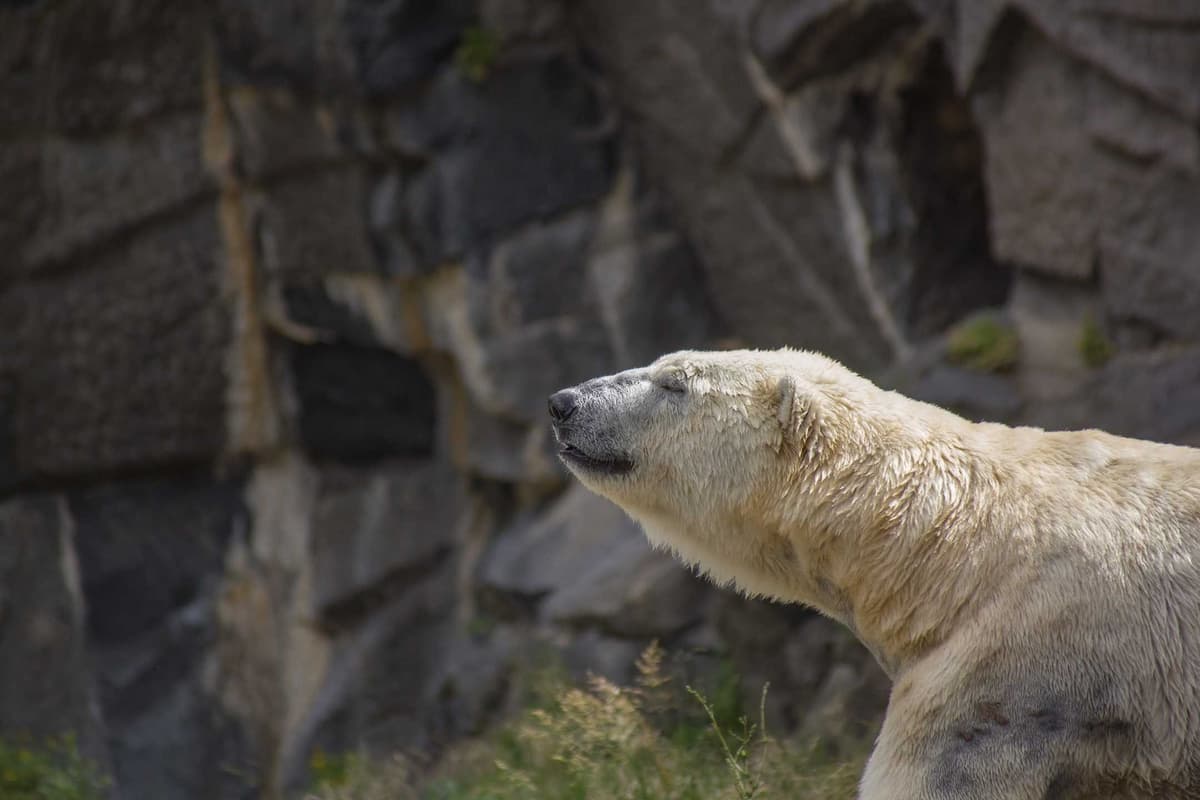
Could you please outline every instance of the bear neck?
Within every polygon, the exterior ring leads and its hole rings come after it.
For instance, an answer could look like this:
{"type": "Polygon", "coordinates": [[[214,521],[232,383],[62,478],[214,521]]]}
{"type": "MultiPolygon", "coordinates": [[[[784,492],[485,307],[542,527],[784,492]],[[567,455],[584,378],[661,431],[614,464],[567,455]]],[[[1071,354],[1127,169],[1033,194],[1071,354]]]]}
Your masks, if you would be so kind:
{"type": "Polygon", "coordinates": [[[973,424],[947,413],[952,421],[914,434],[910,419],[895,425],[879,419],[862,435],[822,443],[823,451],[837,455],[814,461],[801,458],[783,496],[788,499],[772,527],[791,542],[799,579],[793,582],[791,600],[810,605],[849,626],[893,678],[934,648],[986,600],[986,589],[1003,553],[992,550],[994,539],[975,535],[986,523],[986,509],[994,508],[1002,484],[999,467],[971,444],[973,424]]]}

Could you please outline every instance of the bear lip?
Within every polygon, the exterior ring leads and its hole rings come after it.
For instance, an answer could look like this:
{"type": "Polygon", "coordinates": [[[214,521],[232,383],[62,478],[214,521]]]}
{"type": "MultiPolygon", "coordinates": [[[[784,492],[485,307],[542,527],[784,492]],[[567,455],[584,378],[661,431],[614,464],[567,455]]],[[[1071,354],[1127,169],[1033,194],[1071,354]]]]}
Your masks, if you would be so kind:
{"type": "Polygon", "coordinates": [[[635,466],[631,460],[621,457],[603,458],[592,456],[573,445],[565,442],[560,444],[559,457],[570,465],[579,466],[595,472],[613,475],[619,475],[629,473],[635,466]]]}

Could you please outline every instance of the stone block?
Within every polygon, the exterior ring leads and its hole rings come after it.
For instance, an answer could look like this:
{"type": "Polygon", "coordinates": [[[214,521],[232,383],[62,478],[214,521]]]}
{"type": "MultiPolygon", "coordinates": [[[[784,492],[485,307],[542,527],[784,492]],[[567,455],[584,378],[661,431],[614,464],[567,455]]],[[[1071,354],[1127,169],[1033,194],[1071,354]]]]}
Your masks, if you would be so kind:
{"type": "Polygon", "coordinates": [[[313,616],[342,624],[387,598],[401,593],[407,585],[421,581],[451,555],[465,506],[459,477],[444,463],[420,460],[394,462],[369,470],[329,467],[321,470],[311,525],[311,561],[314,570],[312,594],[313,616]]]}
{"type": "Polygon", "coordinates": [[[86,263],[93,252],[113,238],[145,227],[157,217],[172,215],[213,194],[215,188],[201,154],[202,124],[200,114],[186,114],[104,136],[83,139],[55,138],[44,143],[41,154],[41,189],[45,211],[20,252],[24,270],[32,270],[43,264],[73,260],[86,263]]]}
{"type": "Polygon", "coordinates": [[[264,265],[272,276],[294,280],[336,273],[375,273],[380,266],[371,247],[366,220],[367,192],[364,173],[359,166],[318,170],[273,184],[258,197],[261,220],[261,236],[264,265]]]}
{"type": "Polygon", "coordinates": [[[1200,230],[1195,223],[1200,217],[1200,178],[1186,173],[1168,173],[1155,180],[1152,192],[1126,202],[1125,217],[1101,235],[1099,246],[1099,268],[1103,298],[1107,311],[1116,318],[1144,323],[1174,339],[1200,341],[1200,230]]]}
{"type": "Polygon", "coordinates": [[[484,328],[499,333],[509,333],[529,324],[575,313],[589,305],[592,295],[587,282],[588,275],[584,263],[594,226],[592,216],[586,212],[578,212],[547,223],[534,223],[499,243],[492,249],[478,290],[486,306],[484,328]]]}
{"type": "MultiPolygon", "coordinates": [[[[1102,238],[1121,241],[1133,219],[1160,211],[1156,199],[1168,181],[1158,169],[1146,169],[1146,163],[1190,162],[1194,168],[1196,148],[1186,123],[1115,81],[1108,73],[1061,51],[1059,46],[1028,27],[1018,27],[1006,52],[1002,77],[976,90],[973,107],[984,138],[991,233],[996,257],[1061,277],[1084,282],[1094,274],[1102,238]]],[[[1184,203],[1183,213],[1193,213],[1194,197],[1184,203]]]]}
{"type": "Polygon", "coordinates": [[[201,107],[205,36],[211,20],[209,5],[201,0],[162,0],[126,5],[75,1],[59,3],[38,3],[2,12],[0,43],[0,93],[7,99],[0,113],[0,131],[47,132],[86,136],[110,132],[201,107]]]}
{"type": "Polygon", "coordinates": [[[6,409],[9,453],[0,463],[8,462],[19,480],[81,477],[155,465],[201,463],[215,458],[223,450],[225,426],[226,352],[231,336],[230,313],[221,296],[220,242],[212,210],[171,220],[98,255],[83,269],[11,286],[0,294],[0,318],[5,321],[5,338],[0,350],[0,407],[6,409]]]}
{"type": "Polygon", "coordinates": [[[390,96],[432,76],[440,67],[450,61],[458,44],[463,30],[475,18],[474,4],[468,0],[386,0],[382,2],[367,0],[350,0],[342,11],[342,21],[360,85],[369,96],[390,96]]]}
{"type": "Polygon", "coordinates": [[[332,104],[316,104],[312,98],[294,93],[286,89],[261,89],[237,85],[227,93],[226,100],[236,137],[235,148],[239,167],[247,177],[257,180],[269,179],[289,172],[293,173],[322,168],[347,157],[348,144],[354,142],[345,128],[347,122],[338,115],[332,104]]]}
{"type": "Polygon", "coordinates": [[[476,84],[450,70],[440,76],[423,104],[402,113],[394,123],[410,144],[437,152],[426,174],[407,188],[407,211],[413,219],[406,227],[423,229],[436,238],[424,247],[423,259],[434,262],[451,260],[486,245],[527,222],[544,219],[597,199],[606,190],[610,176],[610,160],[605,142],[585,134],[601,119],[597,101],[580,74],[563,60],[518,63],[496,70],[484,83],[476,84]]]}

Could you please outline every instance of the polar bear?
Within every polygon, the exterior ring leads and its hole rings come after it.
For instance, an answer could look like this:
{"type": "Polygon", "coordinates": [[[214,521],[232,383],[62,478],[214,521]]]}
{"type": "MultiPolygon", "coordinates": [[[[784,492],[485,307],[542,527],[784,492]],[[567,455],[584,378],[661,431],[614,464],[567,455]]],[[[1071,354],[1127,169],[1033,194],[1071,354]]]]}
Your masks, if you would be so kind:
{"type": "Polygon", "coordinates": [[[590,489],[612,500],[640,522],[649,538],[722,583],[752,594],[811,606],[851,627],[894,681],[887,716],[859,787],[863,800],[1042,800],[1200,797],[1200,450],[1131,440],[1096,431],[1055,432],[970,422],[944,410],[882,389],[816,352],[784,351],[674,352],[645,367],[591,380],[550,396],[550,414],[564,464],[590,489]]]}

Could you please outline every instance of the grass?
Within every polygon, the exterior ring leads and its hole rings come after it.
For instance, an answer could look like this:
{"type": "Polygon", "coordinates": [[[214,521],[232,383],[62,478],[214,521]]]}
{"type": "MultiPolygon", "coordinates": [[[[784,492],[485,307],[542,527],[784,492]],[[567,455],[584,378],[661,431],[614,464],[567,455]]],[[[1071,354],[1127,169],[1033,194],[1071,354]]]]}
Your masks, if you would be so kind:
{"type": "Polygon", "coordinates": [[[353,758],[335,782],[318,783],[311,800],[790,800],[846,800],[853,799],[866,751],[865,741],[848,757],[835,760],[821,744],[781,741],[769,736],[763,723],[767,693],[764,687],[756,722],[732,709],[728,699],[728,677],[720,678],[711,698],[689,686],[683,691],[663,671],[663,651],[652,645],[639,660],[639,677],[634,686],[623,688],[601,678],[592,678],[585,687],[562,686],[549,693],[550,699],[483,740],[472,742],[447,755],[435,769],[423,775],[401,756],[382,763],[353,758]]]}
{"type": "Polygon", "coordinates": [[[1093,317],[1089,316],[1084,319],[1077,344],[1083,363],[1090,368],[1098,368],[1107,363],[1114,356],[1115,349],[1112,343],[1105,335],[1097,321],[1093,317]]]}
{"type": "Polygon", "coordinates": [[[80,755],[73,737],[66,736],[48,741],[36,743],[0,741],[0,798],[7,800],[102,800],[107,797],[108,781],[97,766],[80,755]]]}
{"type": "Polygon", "coordinates": [[[1016,365],[1019,353],[1019,342],[1015,330],[991,316],[978,316],[961,323],[950,331],[947,341],[947,355],[952,362],[970,369],[988,372],[1001,372],[1010,370],[1016,365]]]}

